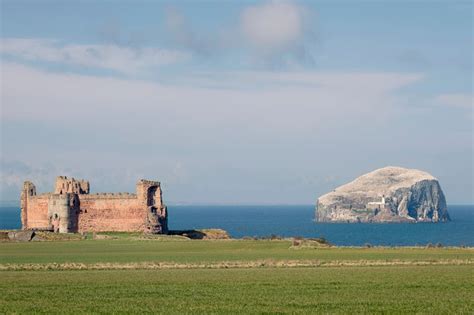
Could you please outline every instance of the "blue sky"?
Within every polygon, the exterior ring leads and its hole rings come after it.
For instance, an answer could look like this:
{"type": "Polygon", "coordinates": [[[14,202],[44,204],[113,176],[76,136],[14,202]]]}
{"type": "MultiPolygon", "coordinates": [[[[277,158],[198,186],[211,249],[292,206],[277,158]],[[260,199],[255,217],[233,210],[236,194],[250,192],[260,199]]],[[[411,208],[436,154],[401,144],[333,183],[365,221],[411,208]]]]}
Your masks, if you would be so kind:
{"type": "Polygon", "coordinates": [[[450,203],[474,203],[473,181],[472,2],[468,1],[166,1],[3,1],[1,5],[1,102],[1,174],[0,200],[16,199],[23,180],[32,179],[41,191],[49,191],[56,175],[67,175],[89,179],[93,191],[133,191],[136,180],[141,177],[162,180],[168,203],[274,204],[284,203],[312,204],[318,196],[359,175],[383,166],[396,165],[428,171],[439,179],[450,203]]]}

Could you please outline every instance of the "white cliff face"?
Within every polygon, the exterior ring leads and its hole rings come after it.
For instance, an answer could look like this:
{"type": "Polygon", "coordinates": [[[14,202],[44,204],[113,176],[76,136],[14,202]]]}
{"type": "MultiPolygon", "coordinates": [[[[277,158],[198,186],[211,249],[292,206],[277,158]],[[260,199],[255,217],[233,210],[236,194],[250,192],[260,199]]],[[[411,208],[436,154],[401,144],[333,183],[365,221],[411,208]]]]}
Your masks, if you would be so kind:
{"type": "Polygon", "coordinates": [[[419,170],[396,167],[385,167],[359,177],[353,181],[337,188],[333,191],[320,197],[317,203],[316,220],[322,222],[415,222],[419,221],[430,222],[449,221],[445,198],[437,179],[428,173],[419,170]]]}

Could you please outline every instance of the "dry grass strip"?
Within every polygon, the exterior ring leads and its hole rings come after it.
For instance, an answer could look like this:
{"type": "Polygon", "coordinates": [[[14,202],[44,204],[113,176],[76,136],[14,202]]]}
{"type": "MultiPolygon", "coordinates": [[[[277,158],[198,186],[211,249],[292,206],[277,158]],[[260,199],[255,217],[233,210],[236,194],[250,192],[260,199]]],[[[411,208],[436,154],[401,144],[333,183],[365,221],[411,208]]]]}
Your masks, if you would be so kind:
{"type": "Polygon", "coordinates": [[[238,268],[283,268],[306,267],[368,267],[399,266],[422,266],[445,265],[474,265],[474,259],[442,259],[438,260],[335,260],[331,261],[309,260],[271,260],[237,261],[207,262],[186,263],[168,262],[143,262],[121,263],[95,263],[91,264],[79,263],[47,263],[43,264],[35,263],[13,264],[0,264],[0,271],[23,271],[28,270],[32,271],[49,270],[129,270],[148,269],[152,270],[157,269],[215,269],[238,268]]]}

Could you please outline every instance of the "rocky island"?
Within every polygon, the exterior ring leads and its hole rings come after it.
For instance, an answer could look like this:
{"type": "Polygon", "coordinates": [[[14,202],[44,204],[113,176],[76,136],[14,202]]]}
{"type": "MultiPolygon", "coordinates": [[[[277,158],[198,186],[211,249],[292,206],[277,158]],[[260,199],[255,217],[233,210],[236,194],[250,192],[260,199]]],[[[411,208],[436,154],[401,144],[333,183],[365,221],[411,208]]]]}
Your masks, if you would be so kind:
{"type": "Polygon", "coordinates": [[[450,221],[445,196],[437,179],[428,173],[415,169],[408,169],[400,167],[385,167],[361,176],[349,183],[341,186],[330,192],[318,198],[316,208],[315,217],[318,222],[436,222],[450,221]]]}

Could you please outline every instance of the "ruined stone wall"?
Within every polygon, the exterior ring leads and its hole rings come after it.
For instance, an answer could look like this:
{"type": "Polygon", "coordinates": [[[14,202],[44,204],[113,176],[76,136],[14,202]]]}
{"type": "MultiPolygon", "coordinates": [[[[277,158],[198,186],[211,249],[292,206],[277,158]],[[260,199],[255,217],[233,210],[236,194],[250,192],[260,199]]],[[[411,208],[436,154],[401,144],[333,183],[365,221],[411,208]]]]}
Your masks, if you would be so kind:
{"type": "Polygon", "coordinates": [[[160,183],[155,181],[141,180],[137,182],[137,194],[121,193],[116,194],[112,193],[89,194],[89,183],[83,180],[77,180],[61,176],[56,179],[55,193],[36,195],[36,187],[30,182],[25,182],[21,196],[22,229],[48,229],[59,233],[76,232],[92,232],[113,231],[159,233],[167,233],[167,210],[162,201],[162,195],[160,183]]]}
{"type": "Polygon", "coordinates": [[[144,232],[145,226],[146,210],[136,195],[116,194],[97,194],[93,195],[79,195],[80,207],[78,230],[80,232],[120,231],[137,232],[144,232]]]}
{"type": "Polygon", "coordinates": [[[69,193],[84,194],[88,194],[90,190],[90,186],[88,181],[82,180],[77,180],[74,178],[69,178],[65,176],[59,176],[56,178],[54,194],[59,194],[69,193]]]}
{"type": "Polygon", "coordinates": [[[24,225],[24,229],[47,229],[49,224],[48,215],[48,205],[50,194],[44,194],[42,195],[36,195],[27,197],[26,222],[27,222],[26,227],[24,225]]]}
{"type": "Polygon", "coordinates": [[[167,219],[168,218],[167,209],[162,200],[162,192],[160,183],[155,181],[144,180],[140,180],[137,184],[137,188],[136,189],[138,198],[146,209],[146,216],[147,214],[145,229],[146,232],[155,234],[166,233],[168,232],[167,219]]]}

